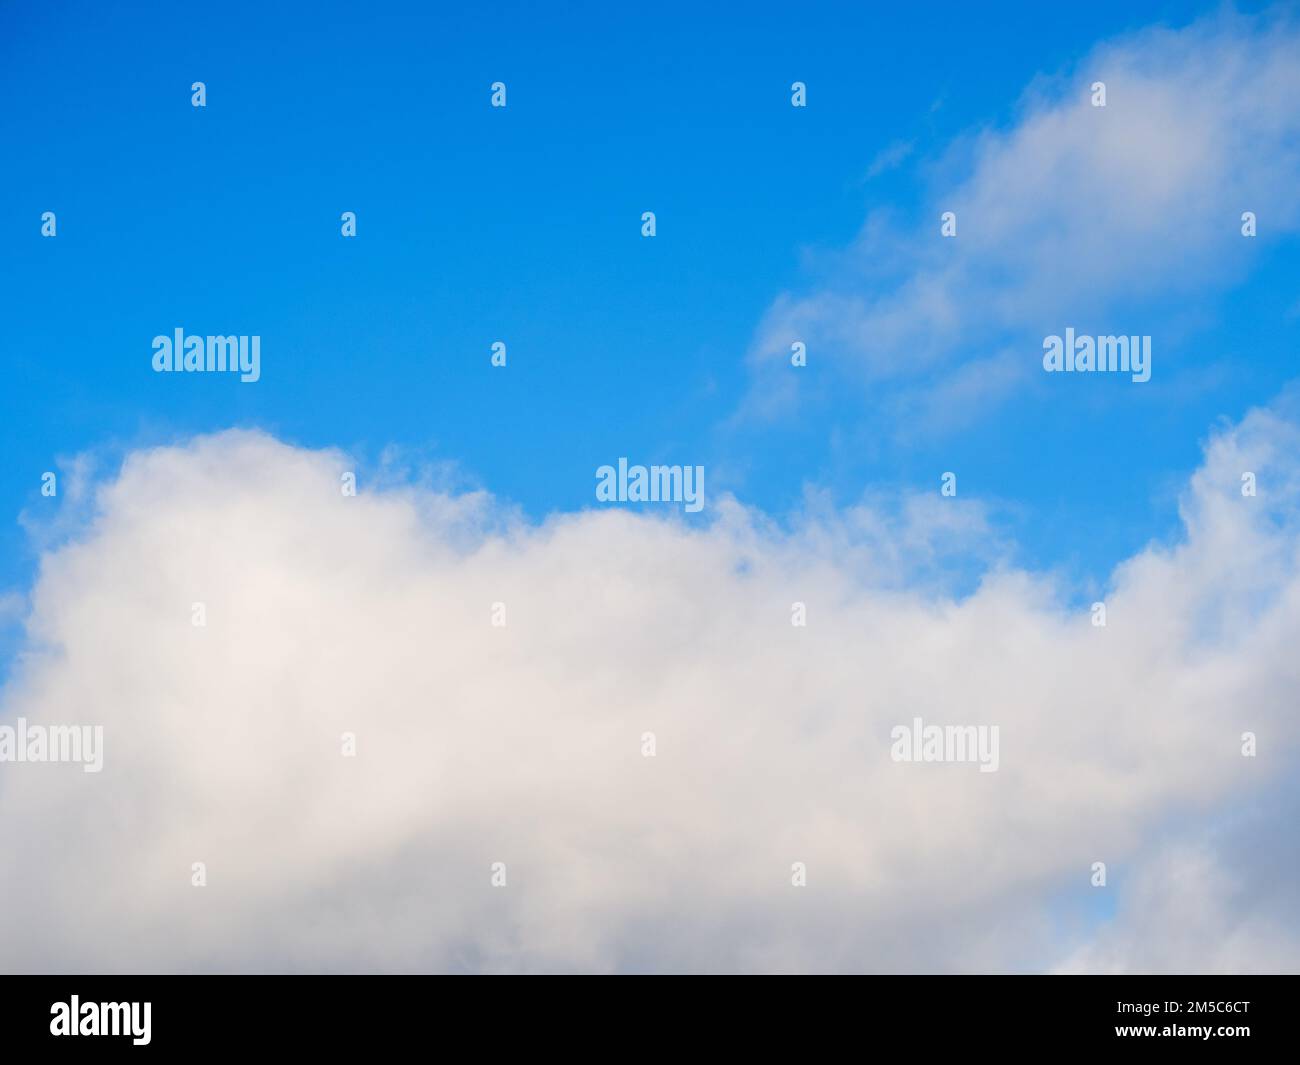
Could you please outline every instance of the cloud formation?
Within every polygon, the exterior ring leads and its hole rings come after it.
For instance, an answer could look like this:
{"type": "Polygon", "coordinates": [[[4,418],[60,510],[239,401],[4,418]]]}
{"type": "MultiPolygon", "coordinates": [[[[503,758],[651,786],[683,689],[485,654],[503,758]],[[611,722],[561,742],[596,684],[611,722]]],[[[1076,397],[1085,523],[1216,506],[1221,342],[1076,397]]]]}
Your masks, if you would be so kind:
{"type": "MultiPolygon", "coordinates": [[[[1294,636],[1300,625],[1300,420],[1289,400],[1215,436],[1183,499],[1184,540],[1147,549],[1115,569],[1103,629],[1047,578],[993,562],[975,592],[958,599],[922,578],[947,535],[966,542],[981,516],[921,500],[898,522],[866,507],[781,530],[732,500],[711,501],[708,525],[596,508],[527,526],[486,497],[399,486],[340,494],[345,455],[297,449],[260,433],[233,431],[132,455],[96,495],[95,518],[75,540],[44,552],[27,622],[28,646],[0,704],[0,721],[104,725],[103,772],[56,765],[0,765],[0,967],[6,970],[917,971],[1154,967],[1294,967],[1300,956],[1293,928],[1266,951],[1123,955],[1095,914],[1099,889],[1116,893],[1127,921],[1153,921],[1170,900],[1160,878],[1169,845],[1204,847],[1205,828],[1280,786],[1296,763],[1294,636]],[[1001,768],[892,763],[889,729],[916,716],[941,724],[998,724],[1001,768]],[[1108,862],[1110,887],[1089,886],[1092,862],[1108,862]],[[1242,758],[1240,735],[1258,733],[1259,757],[1242,758]],[[807,863],[808,887],[791,886],[791,863],[807,863]],[[190,886],[194,861],[207,863],[208,887],[190,886]],[[1241,496],[1244,470],[1257,474],[1258,497],[1241,496]],[[491,886],[491,863],[506,863],[507,887],[491,886]],[[342,733],[356,733],[357,757],[341,756],[342,733]],[[807,604],[807,627],[791,626],[794,602],[807,604]],[[206,628],[191,625],[193,602],[206,604],[206,628]],[[657,755],[643,758],[643,733],[655,733],[657,755]],[[493,603],[505,603],[505,627],[491,625],[493,603]]],[[[1213,846],[1198,859],[1216,877],[1213,846]]],[[[1249,831],[1272,830],[1267,810],[1249,831]]]]}
{"type": "MultiPolygon", "coordinates": [[[[1257,243],[1241,238],[1242,212],[1256,213],[1261,242],[1296,232],[1300,220],[1300,68],[1300,23],[1284,12],[1252,17],[1224,11],[1177,30],[1156,27],[1097,46],[1072,70],[1029,86],[1009,127],[983,129],[953,147],[936,163],[919,217],[905,222],[886,210],[875,211],[829,278],[810,291],[785,293],[770,306],[749,353],[754,379],[745,412],[770,417],[790,408],[803,377],[789,372],[790,343],[801,339],[835,386],[847,379],[869,387],[875,403],[887,402],[897,422],[953,425],[978,416],[1037,370],[1038,339],[1071,325],[1097,333],[1151,333],[1190,296],[1222,291],[1245,277],[1257,243]],[[940,214],[957,215],[957,237],[940,237],[940,214]],[[935,397],[927,386],[938,369],[953,381],[935,397]],[[1093,107],[1090,86],[1098,80],[1106,85],[1106,106],[1093,107]]],[[[1160,358],[1177,358],[1172,346],[1163,346],[1160,358]]]]}

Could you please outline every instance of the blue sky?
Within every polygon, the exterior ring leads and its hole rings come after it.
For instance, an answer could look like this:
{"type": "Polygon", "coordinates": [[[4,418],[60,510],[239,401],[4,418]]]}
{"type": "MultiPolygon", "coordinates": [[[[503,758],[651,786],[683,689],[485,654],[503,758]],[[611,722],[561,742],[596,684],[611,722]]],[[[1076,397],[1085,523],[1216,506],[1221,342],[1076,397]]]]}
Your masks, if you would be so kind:
{"type": "MultiPolygon", "coordinates": [[[[455,462],[462,476],[538,516],[592,505],[592,470],[617,458],[705,464],[713,497],[725,489],[779,518],[813,486],[838,502],[936,490],[941,471],[959,469],[963,497],[986,501],[1021,563],[1062,570],[1083,587],[1146,542],[1174,530],[1176,494],[1212,426],[1274,396],[1294,374],[1296,242],[1260,239],[1240,276],[1116,327],[1157,334],[1155,379],[1143,387],[1103,379],[1028,392],[967,417],[905,433],[879,393],[825,376],[823,398],[774,420],[736,417],[755,382],[748,357],[767,309],[784,293],[814,290],[875,211],[891,212],[918,243],[936,239],[929,196],[962,173],[953,148],[980,131],[1015,127],[1021,92],[1041,75],[1067,74],[1097,41],[1160,22],[1183,26],[1210,5],[1007,5],[996,15],[949,5],[763,5],[741,17],[692,5],[569,5],[554,14],[511,4],[451,15],[425,5],[377,4],[363,20],[327,3],[304,12],[250,4],[198,12],[169,5],[6,5],[0,47],[3,287],[7,385],[0,397],[0,583],[25,588],[34,556],[16,519],[24,509],[41,518],[40,473],[88,449],[105,455],[234,425],[263,427],[294,443],[350,449],[364,473],[390,444],[422,460],[455,462]],[[262,335],[263,379],[254,386],[150,373],[150,338],[176,328],[262,335]],[[509,368],[493,371],[487,357],[493,340],[508,343],[509,368]],[[339,237],[341,211],[358,212],[358,238],[339,237]],[[507,82],[508,107],[488,107],[490,83],[507,82]],[[809,107],[790,107],[791,81],[808,83],[809,107]],[[39,216],[57,212],[58,239],[41,239],[39,216]],[[639,236],[641,211],[657,212],[658,237],[639,236]],[[208,107],[190,107],[192,81],[207,83],[208,107]]],[[[1033,369],[1043,331],[1014,338],[1033,369]]],[[[807,376],[824,374],[826,349],[812,349],[807,376]]],[[[984,355],[978,338],[958,358],[984,355]]]]}

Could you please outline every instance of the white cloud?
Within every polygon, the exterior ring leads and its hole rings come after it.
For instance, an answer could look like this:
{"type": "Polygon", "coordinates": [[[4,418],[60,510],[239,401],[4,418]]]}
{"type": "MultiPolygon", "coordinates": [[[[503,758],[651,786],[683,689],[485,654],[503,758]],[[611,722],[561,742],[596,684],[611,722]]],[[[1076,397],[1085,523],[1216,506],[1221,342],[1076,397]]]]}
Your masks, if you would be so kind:
{"type": "Polygon", "coordinates": [[[729,500],[706,530],[610,510],[558,516],[535,528],[499,516],[489,498],[398,487],[341,497],[342,455],[296,449],[259,434],[230,432],[132,456],[98,494],[96,517],[76,542],[46,552],[32,597],[28,654],[4,693],[0,719],[105,726],[105,766],[98,775],[53,765],[0,765],[0,967],[8,970],[409,969],[979,970],[1068,964],[1089,941],[1059,942],[1053,915],[1090,905],[1089,864],[1142,865],[1174,816],[1229,808],[1295,767],[1296,632],[1300,621],[1300,432],[1291,413],[1260,412],[1213,441],[1184,501],[1187,542],[1143,552],[1116,571],[1106,629],[1061,606],[1050,582],[1000,565],[961,601],[888,574],[926,567],[947,535],[959,544],[983,535],[980,513],[918,502],[897,522],[862,511],[783,533],[729,500]],[[1001,726],[1001,770],[890,762],[889,728],[912,719],[1001,726]],[[1260,757],[1241,758],[1238,736],[1248,728],[1260,735],[1260,757]],[[1260,496],[1240,497],[1240,470],[1258,473],[1260,496]],[[358,733],[359,757],[340,757],[341,732],[358,733]],[[509,887],[489,886],[491,862],[507,862],[509,887]],[[207,862],[209,887],[190,887],[191,862],[207,862]],[[809,887],[790,887],[793,861],[808,863],[809,887]],[[792,602],[808,604],[808,628],[790,626],[792,602]],[[191,627],[190,604],[206,602],[208,627],[191,627]],[[658,757],[640,756],[642,732],[657,733],[658,757]],[[507,627],[490,627],[491,603],[507,603],[507,627]]]}
{"type": "MultiPolygon", "coordinates": [[[[929,402],[922,380],[964,362],[987,379],[980,409],[988,410],[991,393],[1008,394],[1026,375],[1008,372],[1004,358],[985,363],[993,352],[1020,345],[1025,367],[1037,370],[1040,338],[1070,325],[1099,333],[1152,333],[1188,295],[1220,292],[1243,278],[1260,243],[1296,231],[1300,216],[1300,28],[1290,15],[1244,16],[1226,11],[1179,30],[1155,28],[1098,46],[1067,74],[1038,81],[1025,92],[1016,121],[1005,129],[987,128],[952,148],[938,165],[920,217],[904,224],[885,210],[874,213],[838,271],[812,292],[784,294],[773,303],[759,329],[750,355],[755,378],[744,409],[749,415],[776,416],[796,401],[796,377],[787,368],[790,340],[802,339],[819,365],[869,386],[875,403],[897,390],[896,406],[909,414],[929,402]],[[1240,217],[1248,209],[1259,217],[1258,241],[1242,239],[1240,217]],[[958,236],[941,238],[939,218],[944,210],[957,213],[958,236]],[[1089,86],[1098,79],[1108,86],[1105,108],[1091,106],[1089,86]]],[[[941,421],[962,413],[941,393],[925,417],[941,421]]],[[[1159,358],[1178,360],[1172,346],[1161,346],[1159,358]]]]}
{"type": "Polygon", "coordinates": [[[1285,818],[1258,817],[1244,826],[1251,847],[1243,853],[1233,853],[1227,862],[1219,851],[1224,847],[1184,840],[1158,849],[1137,869],[1120,914],[1101,928],[1095,938],[1064,960],[1054,971],[1065,973],[1140,973],[1144,972],[1293,973],[1300,953],[1294,895],[1289,887],[1294,881],[1296,851],[1293,838],[1278,832],[1279,823],[1293,823],[1294,800],[1285,818]],[[1280,846],[1285,852],[1285,862],[1280,870],[1261,858],[1280,846]],[[1269,881],[1278,878],[1280,890],[1269,892],[1269,881]]]}

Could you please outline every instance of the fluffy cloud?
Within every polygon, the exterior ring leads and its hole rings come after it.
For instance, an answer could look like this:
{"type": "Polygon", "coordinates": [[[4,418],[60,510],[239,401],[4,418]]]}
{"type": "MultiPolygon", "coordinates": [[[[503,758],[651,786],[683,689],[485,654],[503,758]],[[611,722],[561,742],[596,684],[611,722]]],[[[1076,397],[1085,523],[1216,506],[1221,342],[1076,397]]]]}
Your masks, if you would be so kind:
{"type": "MultiPolygon", "coordinates": [[[[257,433],[228,432],[130,456],[114,480],[99,485],[93,521],[71,542],[46,551],[31,599],[27,651],[4,693],[0,721],[105,726],[105,766],[98,775],[61,765],[0,764],[0,966],[9,970],[951,970],[1143,965],[1107,952],[1089,865],[1107,861],[1115,894],[1142,919],[1166,905],[1163,891],[1129,888],[1172,835],[1248,803],[1295,768],[1295,634],[1300,626],[1300,430],[1291,407],[1258,413],[1213,440],[1183,499],[1184,540],[1148,549],[1116,569],[1102,629],[1047,579],[993,563],[974,593],[958,598],[896,573],[926,572],[946,537],[965,542],[982,528],[979,512],[916,502],[903,519],[887,520],[869,506],[781,531],[731,500],[716,502],[707,527],[609,509],[555,516],[538,527],[508,518],[488,497],[397,487],[340,495],[344,455],[298,449],[257,433]],[[916,716],[935,723],[999,725],[1001,769],[891,762],[889,729],[916,716]],[[1240,756],[1244,730],[1260,735],[1258,758],[1240,756]],[[1241,471],[1257,473],[1259,497],[1241,496],[1241,471]],[[490,863],[506,862],[508,886],[490,886],[490,863]],[[193,861],[207,863],[208,887],[190,886],[193,861]],[[341,757],[341,733],[357,733],[358,756],[341,757]],[[791,603],[807,603],[807,628],[791,626],[791,603]],[[808,887],[790,886],[795,861],[807,863],[808,887]],[[641,756],[642,733],[656,733],[657,756],[641,756]],[[191,625],[193,602],[206,603],[207,627],[191,625]],[[506,626],[489,624],[495,602],[506,604],[506,626]]],[[[1206,951],[1205,967],[1300,962],[1294,938],[1262,957],[1206,951]]]]}
{"type": "Polygon", "coordinates": [[[1178,30],[1156,28],[1100,45],[1065,75],[1039,80],[1026,91],[1013,125],[981,131],[952,148],[936,166],[920,217],[907,225],[886,211],[875,212],[830,278],[812,292],[783,294],[769,309],[750,354],[756,378],[745,411],[771,416],[793,401],[798,376],[788,373],[790,342],[802,338],[823,366],[835,369],[830,389],[846,378],[869,383],[874,402],[897,406],[896,419],[914,428],[918,416],[947,425],[974,417],[1036,370],[1037,341],[1071,323],[1084,332],[1153,332],[1188,295],[1220,291],[1245,276],[1255,244],[1240,237],[1242,211],[1257,213],[1262,241],[1295,231],[1300,222],[1300,65],[1300,28],[1292,16],[1248,17],[1225,11],[1178,30]],[[925,385],[938,367],[957,375],[931,404],[925,385]],[[940,238],[939,216],[949,210],[959,218],[956,239],[940,238]],[[1092,107],[1089,86],[1096,80],[1107,85],[1106,107],[1092,107]]]}
{"type": "Polygon", "coordinates": [[[1158,850],[1137,869],[1126,901],[1116,918],[1055,970],[1063,973],[1200,972],[1241,972],[1294,973],[1300,949],[1297,939],[1298,909],[1292,888],[1295,880],[1297,851],[1294,837],[1277,831],[1279,824],[1295,823],[1294,797],[1282,818],[1276,808],[1243,835],[1253,849],[1264,847],[1265,862],[1258,853],[1233,853],[1241,849],[1218,842],[1217,849],[1185,841],[1158,850]],[[1281,863],[1270,860],[1280,851],[1285,858],[1281,863]]]}

